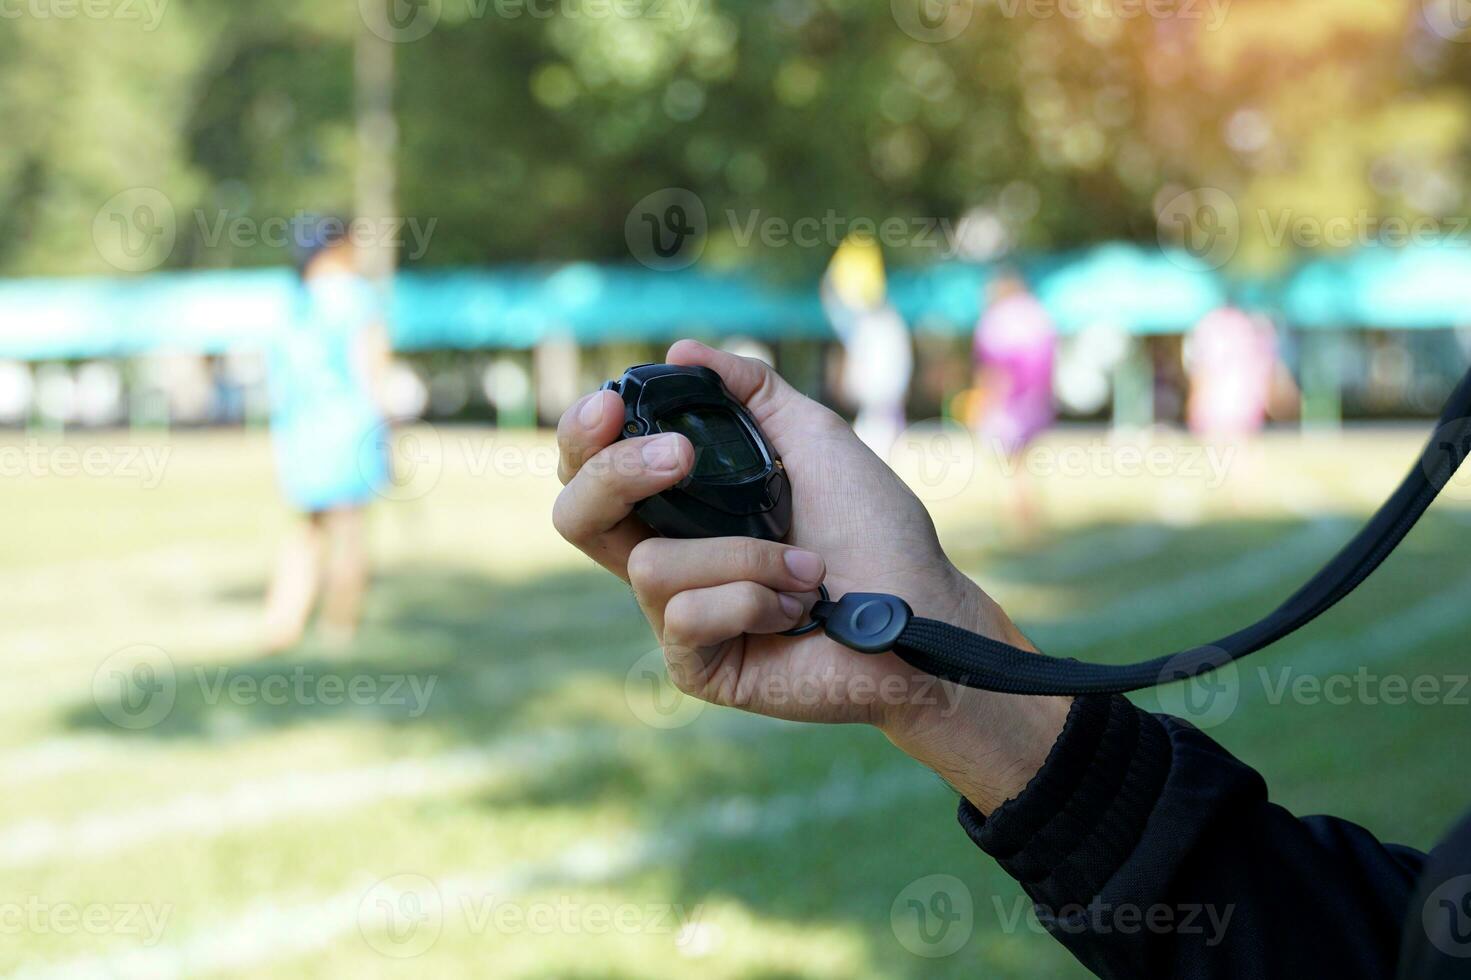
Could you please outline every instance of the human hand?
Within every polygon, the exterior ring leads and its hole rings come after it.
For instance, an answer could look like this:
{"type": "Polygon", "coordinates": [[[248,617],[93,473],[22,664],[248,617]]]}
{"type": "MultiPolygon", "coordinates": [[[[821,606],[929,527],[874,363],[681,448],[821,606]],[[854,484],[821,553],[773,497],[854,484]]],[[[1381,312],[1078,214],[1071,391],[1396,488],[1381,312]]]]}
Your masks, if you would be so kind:
{"type": "Polygon", "coordinates": [[[951,685],[914,669],[892,653],[865,656],[831,641],[820,631],[796,638],[776,635],[805,621],[809,599],[798,598],[825,581],[834,598],[850,591],[889,592],[906,600],[918,615],[952,623],[1017,646],[1031,647],[1000,608],[946,558],[926,508],[888,466],[860,442],[840,416],[800,394],[764,363],[681,340],[668,352],[668,363],[710,367],[747,407],[782,458],[792,486],[793,529],[786,544],[749,538],[673,539],[658,537],[631,513],[636,502],[676,484],[694,466],[693,448],[682,435],[667,434],[617,441],[623,421],[622,401],[615,392],[594,392],[569,409],[558,426],[562,490],[552,516],[561,535],[629,583],[664,650],[671,678],[682,691],[707,701],[793,721],[875,724],[901,749],[940,772],[985,813],[1020,791],[1044,760],[1068,710],[1066,699],[999,695],[951,685]]]}

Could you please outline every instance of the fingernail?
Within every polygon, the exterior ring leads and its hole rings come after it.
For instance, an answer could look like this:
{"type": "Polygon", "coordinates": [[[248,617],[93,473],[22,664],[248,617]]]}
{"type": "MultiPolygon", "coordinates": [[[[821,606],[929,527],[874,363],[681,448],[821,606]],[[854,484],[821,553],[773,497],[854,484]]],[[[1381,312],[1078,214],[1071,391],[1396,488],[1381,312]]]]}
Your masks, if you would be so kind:
{"type": "Polygon", "coordinates": [[[803,606],[802,602],[795,596],[785,593],[778,593],[779,602],[783,612],[788,617],[794,619],[798,617],[802,612],[803,606]]]}
{"type": "Polygon", "coordinates": [[[644,443],[642,450],[642,458],[647,468],[657,471],[667,471],[675,469],[679,464],[679,437],[675,435],[664,435],[644,443]]]}
{"type": "Polygon", "coordinates": [[[579,422],[586,428],[595,428],[602,419],[604,400],[601,396],[601,391],[588,397],[579,410],[579,422]]]}
{"type": "Polygon", "coordinates": [[[790,572],[801,582],[815,584],[820,581],[824,570],[823,561],[817,554],[799,549],[791,549],[784,552],[783,559],[790,572]]]}

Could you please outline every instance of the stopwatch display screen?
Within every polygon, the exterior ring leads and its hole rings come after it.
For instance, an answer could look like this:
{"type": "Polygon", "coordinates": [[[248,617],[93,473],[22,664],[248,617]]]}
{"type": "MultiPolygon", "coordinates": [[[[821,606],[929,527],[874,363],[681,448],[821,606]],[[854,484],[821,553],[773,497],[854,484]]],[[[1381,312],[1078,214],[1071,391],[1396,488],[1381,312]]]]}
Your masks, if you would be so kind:
{"type": "Polygon", "coordinates": [[[766,470],[766,461],[739,420],[729,412],[716,408],[701,407],[659,419],[662,431],[684,434],[695,448],[695,465],[691,475],[698,480],[715,483],[738,483],[759,475],[766,470]]]}

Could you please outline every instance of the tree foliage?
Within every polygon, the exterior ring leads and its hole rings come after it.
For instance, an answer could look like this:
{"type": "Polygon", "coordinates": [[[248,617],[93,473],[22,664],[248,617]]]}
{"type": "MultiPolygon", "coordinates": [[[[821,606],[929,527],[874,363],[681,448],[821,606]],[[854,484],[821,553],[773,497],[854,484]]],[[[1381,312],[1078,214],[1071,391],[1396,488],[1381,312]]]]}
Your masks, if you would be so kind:
{"type": "MultiPolygon", "coordinates": [[[[976,0],[962,32],[941,44],[918,41],[899,28],[892,5],[864,0],[670,0],[652,8],[659,16],[617,16],[628,4],[597,7],[597,0],[433,0],[437,21],[423,38],[395,45],[400,212],[436,224],[425,265],[628,259],[623,226],[633,202],[664,186],[698,193],[711,219],[708,263],[807,277],[827,260],[828,248],[769,248],[733,230],[753,217],[969,217],[982,253],[1068,248],[1108,239],[1155,240],[1160,204],[1181,191],[1206,185],[1228,193],[1242,213],[1242,264],[1266,268],[1292,257],[1269,233],[1281,216],[1464,214],[1471,47],[1436,33],[1419,4],[1372,0],[1249,0],[1179,3],[1170,17],[1128,0],[1052,4],[1051,0],[976,0]]],[[[213,238],[218,222],[350,209],[355,165],[353,55],[368,0],[158,1],[153,24],[143,3],[113,0],[114,17],[21,15],[0,21],[0,266],[4,275],[115,273],[92,242],[94,217],[111,197],[132,187],[158,188],[173,205],[179,232],[165,267],[221,267],[281,263],[279,248],[213,238]]],[[[931,261],[933,248],[891,248],[895,261],[931,261]]]]}

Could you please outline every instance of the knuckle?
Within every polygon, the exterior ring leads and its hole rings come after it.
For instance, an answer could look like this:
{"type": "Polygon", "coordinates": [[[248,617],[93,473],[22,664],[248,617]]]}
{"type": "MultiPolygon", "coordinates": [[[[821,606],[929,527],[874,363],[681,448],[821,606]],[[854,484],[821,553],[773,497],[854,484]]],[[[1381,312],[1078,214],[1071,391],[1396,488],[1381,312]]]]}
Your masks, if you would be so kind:
{"type": "Polygon", "coordinates": [[[564,489],[555,500],[552,512],[552,523],[557,532],[566,540],[575,544],[582,538],[584,523],[574,495],[569,489],[564,489]]]}
{"type": "Polygon", "coordinates": [[[662,539],[649,538],[634,546],[628,557],[627,570],[630,582],[640,591],[645,591],[658,582],[663,563],[661,552],[662,539]]]}
{"type": "Polygon", "coordinates": [[[682,693],[693,695],[698,693],[701,686],[699,677],[692,663],[696,655],[693,649],[671,641],[666,640],[663,646],[666,670],[669,681],[682,693]]]}
{"type": "Polygon", "coordinates": [[[619,442],[593,453],[580,463],[580,473],[585,475],[587,479],[600,486],[606,486],[627,471],[627,461],[629,453],[629,443],[619,442]]]}
{"type": "Polygon", "coordinates": [[[691,593],[683,592],[672,597],[665,606],[664,616],[666,641],[677,645],[678,638],[690,638],[692,628],[698,621],[697,603],[691,593]]]}
{"type": "Polygon", "coordinates": [[[742,620],[748,622],[764,615],[770,606],[771,591],[753,582],[740,582],[734,584],[732,603],[742,620]]]}
{"type": "Polygon", "coordinates": [[[768,566],[770,555],[765,542],[751,537],[734,538],[734,563],[741,573],[749,575],[758,574],[768,566]]]}

